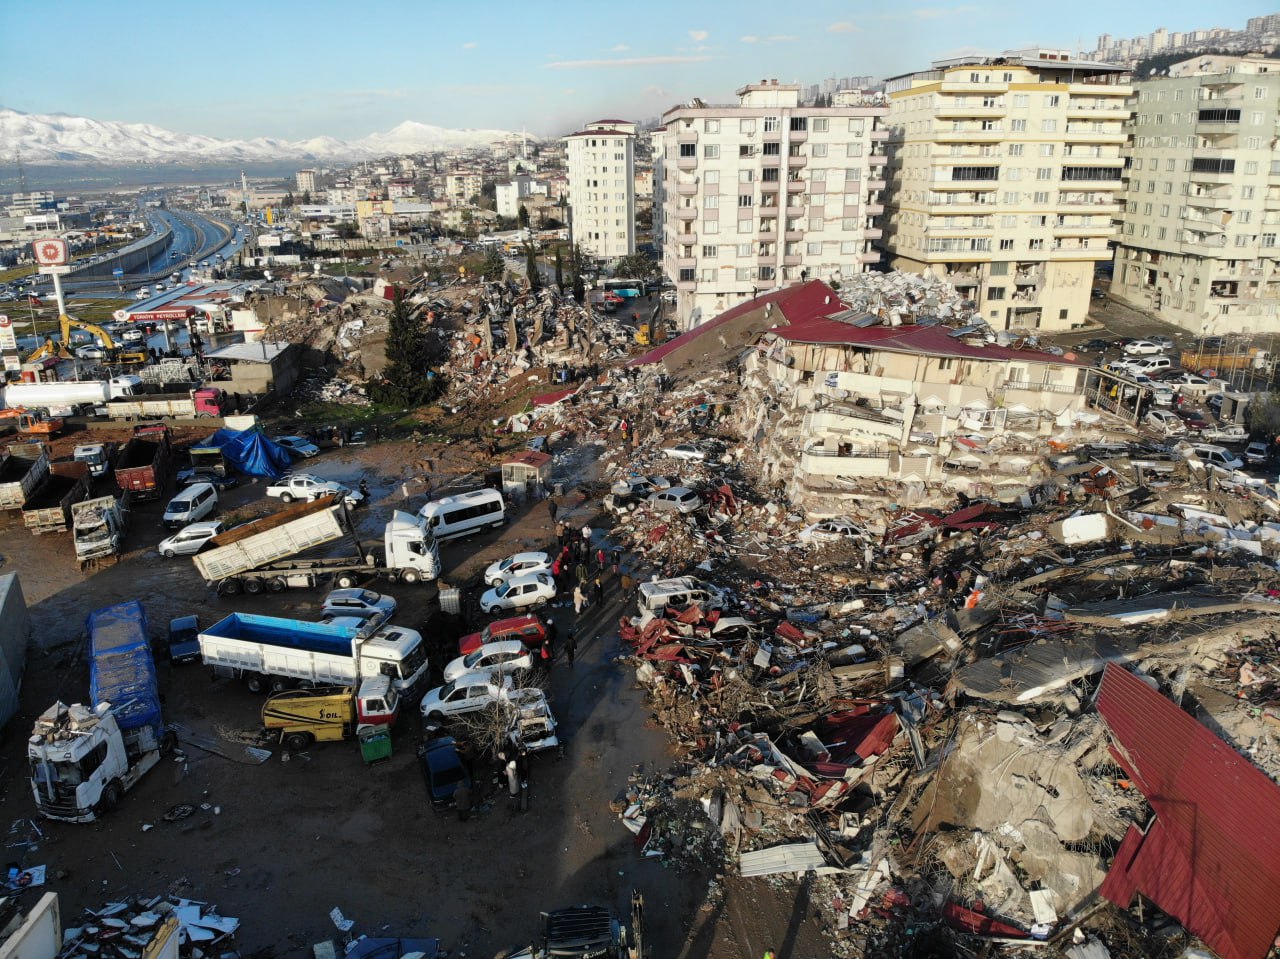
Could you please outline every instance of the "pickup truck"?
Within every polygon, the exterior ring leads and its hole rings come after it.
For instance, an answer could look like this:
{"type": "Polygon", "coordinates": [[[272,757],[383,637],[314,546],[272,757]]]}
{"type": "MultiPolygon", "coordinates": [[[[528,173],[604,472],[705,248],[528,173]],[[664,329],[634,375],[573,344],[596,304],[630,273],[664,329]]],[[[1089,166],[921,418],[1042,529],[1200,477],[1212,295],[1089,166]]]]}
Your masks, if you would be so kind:
{"type": "Polygon", "coordinates": [[[265,495],[279,498],[286,503],[297,501],[310,502],[322,496],[342,496],[347,507],[354,508],[362,502],[361,494],[333,481],[327,481],[306,472],[296,474],[287,474],[278,481],[267,487],[265,495]]]}

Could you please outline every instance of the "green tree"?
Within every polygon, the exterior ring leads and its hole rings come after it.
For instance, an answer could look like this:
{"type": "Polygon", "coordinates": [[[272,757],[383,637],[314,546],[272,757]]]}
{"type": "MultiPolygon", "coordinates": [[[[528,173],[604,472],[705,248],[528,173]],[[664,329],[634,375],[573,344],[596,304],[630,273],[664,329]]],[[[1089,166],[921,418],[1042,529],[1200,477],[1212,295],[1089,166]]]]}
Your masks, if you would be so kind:
{"type": "Polygon", "coordinates": [[[620,258],[615,265],[614,276],[620,278],[646,279],[656,271],[656,262],[642,254],[634,253],[620,258]]]}
{"type": "Polygon", "coordinates": [[[486,251],[484,258],[479,268],[479,274],[482,278],[497,281],[502,279],[505,274],[505,263],[501,254],[496,246],[490,246],[486,251]]]}
{"type": "Polygon", "coordinates": [[[412,408],[427,404],[442,392],[443,382],[435,367],[437,360],[421,320],[408,304],[402,292],[397,292],[390,317],[386,343],[387,366],[380,377],[369,384],[369,395],[377,402],[412,408]]]}
{"type": "MultiPolygon", "coordinates": [[[[524,245],[524,250],[526,262],[526,274],[531,288],[537,290],[542,283],[538,269],[537,254],[537,247],[532,241],[526,241],[524,245]]],[[[522,212],[525,208],[521,207],[522,212]]]]}
{"type": "Polygon", "coordinates": [[[310,191],[304,191],[301,201],[303,205],[310,205],[312,201],[311,195],[310,191]]]}
{"type": "Polygon", "coordinates": [[[554,275],[555,285],[558,291],[563,291],[564,283],[564,279],[562,255],[561,246],[556,246],[554,256],[554,275]]]}
{"type": "Polygon", "coordinates": [[[575,301],[579,304],[583,304],[586,299],[585,286],[582,275],[582,269],[585,258],[584,252],[579,244],[574,244],[571,250],[571,272],[572,294],[575,301]]]}
{"type": "Polygon", "coordinates": [[[295,201],[292,191],[289,191],[284,198],[282,204],[283,208],[293,208],[295,201]]]}
{"type": "Polygon", "coordinates": [[[530,219],[528,209],[523,204],[519,206],[517,220],[520,228],[528,228],[530,219]]]}

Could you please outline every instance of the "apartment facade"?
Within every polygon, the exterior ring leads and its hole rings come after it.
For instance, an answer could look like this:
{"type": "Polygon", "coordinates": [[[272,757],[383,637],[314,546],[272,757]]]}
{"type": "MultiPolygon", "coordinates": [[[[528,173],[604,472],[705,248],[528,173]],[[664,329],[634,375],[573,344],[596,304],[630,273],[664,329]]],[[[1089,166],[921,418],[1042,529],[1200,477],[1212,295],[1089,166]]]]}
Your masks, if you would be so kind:
{"type": "Polygon", "coordinates": [[[1280,120],[1280,63],[1252,57],[1198,56],[1170,67],[1170,76],[1135,83],[1128,180],[1111,292],[1126,302],[1152,311],[1200,336],[1232,332],[1273,332],[1280,328],[1280,162],[1274,159],[1273,143],[1280,120]]]}
{"type": "Polygon", "coordinates": [[[848,105],[822,108],[801,106],[801,87],[771,80],[739,88],[737,104],[708,105],[696,100],[664,113],[662,131],[654,139],[654,225],[666,276],[676,282],[676,315],[682,329],[691,329],[743,301],[790,282],[813,278],[838,283],[844,276],[859,273],[881,258],[871,242],[880,236],[873,218],[880,213],[881,171],[886,157],[876,149],[885,135],[878,124],[888,110],[869,99],[848,105]]]}
{"type": "Polygon", "coordinates": [[[445,196],[455,205],[469,204],[475,196],[480,195],[483,179],[479,172],[467,171],[448,173],[445,178],[445,196]]]}
{"type": "Polygon", "coordinates": [[[605,119],[592,122],[582,130],[563,138],[566,146],[571,239],[591,255],[601,260],[612,260],[634,253],[636,248],[635,215],[635,153],[636,125],[630,121],[605,119]]]}
{"type": "Polygon", "coordinates": [[[931,69],[889,79],[888,180],[883,245],[894,269],[941,274],[977,306],[978,313],[995,329],[1066,330],[1083,324],[1088,310],[1095,263],[1112,257],[1108,247],[1123,200],[1122,170],[1130,87],[1123,67],[1072,59],[1065,51],[1025,50],[993,58],[965,58],[935,62],[931,69]]]}

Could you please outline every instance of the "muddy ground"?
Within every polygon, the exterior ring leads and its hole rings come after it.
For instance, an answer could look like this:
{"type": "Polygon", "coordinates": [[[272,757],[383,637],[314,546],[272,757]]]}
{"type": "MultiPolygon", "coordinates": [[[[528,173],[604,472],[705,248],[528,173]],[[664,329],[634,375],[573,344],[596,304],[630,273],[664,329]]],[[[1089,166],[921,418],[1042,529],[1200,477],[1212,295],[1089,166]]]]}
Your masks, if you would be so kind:
{"type": "MultiPolygon", "coordinates": [[[[413,750],[421,732],[415,713],[397,731],[391,760],[367,767],[353,744],[324,743],[286,761],[280,750],[259,766],[195,747],[194,740],[234,755],[234,739],[256,728],[262,699],[198,666],[159,669],[167,719],[187,740],[181,757],[151,772],[107,819],[87,826],[36,821],[26,777],[25,737],[35,717],[54,700],[81,701],[88,696],[82,625],[90,609],[137,597],[144,601],[157,638],[173,616],[195,613],[209,623],[235,610],[317,619],[322,592],[302,589],[275,596],[219,598],[202,583],[188,558],[164,559],[156,553],[163,501],[141,505],[132,515],[126,555],[118,565],[81,575],[67,535],[33,537],[21,529],[0,530],[3,571],[19,571],[32,618],[34,639],[20,714],[11,722],[0,756],[0,803],[10,824],[10,859],[25,866],[46,864],[69,925],[82,909],[123,897],[169,893],[216,903],[222,913],[242,920],[237,944],[246,955],[304,957],[313,942],[338,936],[327,915],[335,905],[356,922],[356,934],[439,937],[455,956],[486,956],[534,937],[541,910],[582,902],[608,902],[625,916],[632,888],[644,893],[650,957],[757,957],[772,947],[780,958],[825,953],[809,904],[783,884],[729,882],[724,898],[706,899],[711,872],[637,856],[629,834],[608,807],[637,769],[665,769],[673,757],[624,661],[615,626],[623,606],[613,586],[603,607],[585,611],[578,624],[580,643],[576,666],[555,665],[549,689],[566,745],[563,758],[545,754],[534,761],[529,812],[520,813],[489,776],[483,778],[493,795],[469,822],[431,812],[413,750]],[[165,812],[184,802],[199,807],[188,819],[167,823],[165,812]]],[[[359,520],[362,536],[376,536],[393,508],[416,509],[425,499],[419,479],[427,456],[437,491],[487,463],[465,442],[446,449],[389,442],[323,453],[304,467],[327,478],[369,482],[373,500],[359,520]]],[[[446,580],[461,585],[494,558],[548,543],[553,532],[545,503],[522,507],[507,528],[441,546],[446,580]]],[[[454,636],[425,626],[434,608],[433,587],[390,589],[401,604],[395,621],[422,630],[438,664],[450,657],[454,636]]],[[[263,498],[261,484],[249,483],[222,495],[223,512],[256,512],[263,498]]],[[[591,448],[561,454],[558,478],[569,482],[590,475],[591,448]]],[[[563,499],[574,520],[597,519],[572,491],[563,499]]],[[[563,632],[575,618],[570,603],[551,608],[563,632]]]]}

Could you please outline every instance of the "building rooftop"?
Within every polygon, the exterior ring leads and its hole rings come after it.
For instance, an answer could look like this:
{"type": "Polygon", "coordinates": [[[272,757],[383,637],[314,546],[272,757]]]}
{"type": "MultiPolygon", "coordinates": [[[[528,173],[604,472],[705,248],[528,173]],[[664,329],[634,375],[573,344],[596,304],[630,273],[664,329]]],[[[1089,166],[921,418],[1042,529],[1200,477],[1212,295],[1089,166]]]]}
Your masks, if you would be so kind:
{"type": "Polygon", "coordinates": [[[293,344],[287,343],[260,341],[256,342],[243,342],[230,344],[205,353],[208,358],[257,363],[270,363],[290,348],[293,344]]]}

